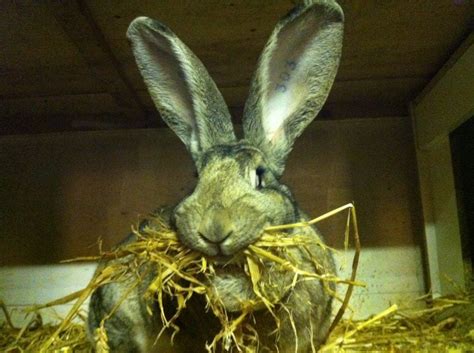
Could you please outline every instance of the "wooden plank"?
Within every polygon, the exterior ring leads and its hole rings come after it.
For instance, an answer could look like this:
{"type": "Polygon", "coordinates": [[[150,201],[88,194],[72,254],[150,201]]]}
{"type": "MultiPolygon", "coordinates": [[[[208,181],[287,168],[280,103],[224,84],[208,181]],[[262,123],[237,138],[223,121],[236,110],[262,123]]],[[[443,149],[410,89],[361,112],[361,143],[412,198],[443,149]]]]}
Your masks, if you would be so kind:
{"type": "MultiPolygon", "coordinates": [[[[28,68],[28,67],[17,69],[4,68],[0,69],[0,95],[1,99],[20,98],[25,98],[30,97],[34,99],[45,96],[52,96],[82,94],[102,93],[106,92],[101,86],[85,64],[83,65],[55,66],[42,67],[42,66],[28,68]]],[[[69,111],[73,113],[73,106],[69,111]]]]}
{"type": "Polygon", "coordinates": [[[452,163],[449,135],[452,131],[466,120],[474,115],[474,34],[471,34],[467,40],[446,64],[440,72],[420,95],[411,105],[413,128],[416,136],[418,168],[424,217],[425,242],[429,275],[432,289],[435,295],[444,295],[452,293],[465,286],[464,269],[462,259],[462,249],[452,163]],[[453,289],[452,281],[459,287],[453,289]]]}
{"type": "MultiPolygon", "coordinates": [[[[342,119],[376,117],[398,116],[408,116],[409,114],[407,102],[414,98],[419,91],[423,88],[427,80],[420,78],[393,78],[395,79],[373,80],[352,80],[346,81],[342,80],[336,81],[325,105],[318,118],[329,119],[342,119]]],[[[241,111],[249,93],[249,88],[247,84],[242,86],[233,86],[219,87],[228,105],[232,110],[241,111]]],[[[155,110],[154,104],[149,96],[148,91],[141,89],[137,92],[144,105],[151,111],[155,110]]],[[[236,124],[241,122],[241,116],[237,115],[235,120],[236,124]]]]}
{"type": "Polygon", "coordinates": [[[105,91],[110,92],[124,112],[132,117],[145,114],[144,108],[123,72],[119,62],[118,62],[84,1],[80,0],[73,1],[51,2],[50,6],[56,19],[70,38],[74,44],[78,47],[79,51],[98,80],[102,85],[105,91]]]}
{"type": "MultiPolygon", "coordinates": [[[[120,61],[126,65],[133,62],[131,53],[123,38],[127,26],[135,16],[144,15],[159,19],[168,25],[201,59],[221,87],[238,85],[248,80],[255,68],[256,61],[276,21],[293,6],[294,1],[278,0],[269,2],[236,0],[232,1],[208,1],[204,2],[181,0],[156,2],[151,0],[119,2],[89,0],[88,4],[104,34],[120,61]]],[[[396,1],[382,2],[375,0],[351,1],[341,1],[346,17],[344,50],[339,77],[344,80],[357,79],[407,77],[420,77],[428,78],[436,72],[459,44],[468,30],[474,8],[474,4],[469,1],[458,2],[450,1],[427,2],[421,1],[396,1]],[[412,25],[416,17],[416,26],[412,25]]],[[[127,67],[127,74],[132,75],[127,67]]]]}
{"type": "MultiPolygon", "coordinates": [[[[177,137],[168,129],[139,130],[90,132],[29,136],[4,137],[0,139],[0,200],[0,212],[5,216],[0,221],[0,248],[10,250],[0,258],[3,264],[52,263],[64,258],[93,253],[96,248],[94,244],[100,235],[108,247],[126,235],[132,223],[158,206],[175,203],[191,191],[196,182],[192,161],[177,137]]],[[[316,121],[299,139],[289,160],[284,180],[293,190],[299,203],[309,214],[315,216],[354,200],[358,208],[364,247],[413,246],[421,239],[421,222],[417,193],[416,168],[410,122],[405,118],[386,118],[337,121],[316,121]]],[[[343,217],[320,225],[330,244],[340,247],[342,243],[342,228],[346,221],[343,217]]]]}
{"type": "Polygon", "coordinates": [[[88,93],[94,93],[101,90],[96,79],[90,71],[75,46],[63,31],[61,27],[57,22],[45,2],[13,1],[0,1],[0,99],[17,97],[88,93]]]}
{"type": "Polygon", "coordinates": [[[425,222],[426,247],[429,267],[430,281],[434,295],[445,295],[457,292],[461,289],[465,288],[466,282],[464,271],[461,240],[456,195],[452,165],[449,137],[444,137],[431,146],[429,150],[418,150],[420,180],[422,185],[424,214],[426,215],[425,222]]]}
{"type": "Polygon", "coordinates": [[[354,102],[332,102],[328,101],[323,107],[316,119],[319,120],[334,120],[357,119],[380,118],[390,118],[404,116],[408,116],[408,110],[404,102],[391,102],[391,103],[371,101],[372,102],[365,102],[358,104],[354,102]]]}
{"type": "MultiPolygon", "coordinates": [[[[406,103],[426,82],[422,79],[403,79],[340,81],[335,83],[324,109],[319,118],[350,118],[392,116],[399,116],[408,115],[406,103]],[[354,107],[353,102],[358,98],[366,103],[354,107]]],[[[4,118],[15,116],[44,116],[48,115],[95,116],[106,114],[112,114],[123,115],[122,109],[116,105],[114,100],[110,93],[66,94],[62,91],[55,95],[46,95],[27,97],[22,96],[18,97],[13,94],[5,96],[0,107],[0,115],[4,118]]],[[[243,109],[239,102],[245,102],[249,91],[247,86],[221,88],[224,97],[231,109],[243,109]]],[[[137,95],[145,109],[156,116],[156,110],[147,90],[138,90],[137,95]]],[[[143,116],[138,116],[134,120],[144,122],[143,116]]],[[[241,116],[237,116],[236,123],[241,122],[241,116]]],[[[52,78],[47,73],[44,73],[46,79],[52,78]]],[[[157,121],[155,126],[160,126],[161,122],[157,121]]],[[[134,126],[132,121],[130,126],[134,126]]]]}
{"type": "Polygon", "coordinates": [[[117,114],[100,114],[72,115],[56,114],[38,115],[16,115],[0,118],[0,135],[8,135],[21,136],[20,131],[23,135],[27,134],[64,133],[70,131],[109,130],[139,128],[150,128],[163,127],[164,123],[155,115],[149,115],[144,119],[135,119],[132,121],[126,116],[121,113],[117,114]]]}
{"type": "Polygon", "coordinates": [[[426,84],[427,80],[421,77],[396,77],[398,78],[370,79],[364,79],[346,80],[340,79],[335,82],[328,98],[328,102],[334,103],[343,102],[381,102],[385,103],[398,102],[402,102],[406,105],[410,100],[414,98],[417,94],[426,84]]]}
{"type": "MultiPolygon", "coordinates": [[[[227,1],[151,0],[116,1],[73,0],[69,1],[40,3],[4,1],[0,3],[0,94],[1,98],[16,98],[78,94],[112,94],[122,112],[145,121],[148,111],[154,111],[151,100],[143,95],[144,85],[125,37],[126,28],[134,17],[144,15],[160,19],[171,27],[202,60],[217,83],[233,111],[241,111],[246,97],[247,88],[259,55],[276,21],[294,5],[294,0],[277,0],[269,2],[240,0],[227,1]]],[[[339,74],[333,91],[321,115],[322,118],[349,118],[351,111],[358,117],[394,116],[407,114],[406,103],[439,68],[466,34],[474,11],[474,1],[442,1],[434,2],[412,1],[340,0],[346,15],[344,51],[339,74]]],[[[28,116],[38,117],[33,110],[28,116]]],[[[72,105],[68,114],[75,114],[72,105]]],[[[25,112],[26,107],[22,107],[18,114],[25,112]]],[[[99,109],[93,115],[101,115],[99,109]]]]}
{"type": "MultiPolygon", "coordinates": [[[[356,288],[351,299],[351,305],[357,310],[351,314],[353,319],[361,319],[380,312],[394,303],[405,304],[414,300],[424,293],[423,276],[419,250],[412,247],[397,247],[399,248],[367,249],[361,253],[358,271],[358,279],[368,284],[365,288],[356,288]],[[394,267],[394,262],[399,265],[394,267]]],[[[0,291],[2,295],[2,300],[11,308],[22,309],[35,304],[43,304],[84,288],[92,276],[95,269],[95,263],[79,263],[75,264],[61,264],[38,266],[20,266],[0,268],[0,291]]],[[[351,250],[346,253],[340,253],[336,258],[336,266],[340,269],[339,276],[345,278],[350,276],[350,260],[354,254],[351,250]]],[[[26,323],[25,318],[14,314],[13,319],[15,324],[20,327],[26,323]]],[[[59,314],[64,315],[72,304],[59,307],[59,314]]],[[[47,312],[43,319],[48,322],[58,317],[47,312]]],[[[342,294],[345,288],[342,284],[338,289],[342,294]]],[[[334,305],[334,310],[338,310],[338,305],[334,305]]],[[[84,308],[88,307],[86,301],[84,308]]]]}
{"type": "Polygon", "coordinates": [[[474,115],[474,32],[453,56],[453,59],[448,62],[438,76],[434,78],[434,83],[430,84],[429,89],[424,91],[421,96],[413,102],[413,115],[418,144],[420,148],[426,148],[437,139],[442,139],[449,135],[449,133],[469,118],[474,115]]]}
{"type": "Polygon", "coordinates": [[[0,73],[11,71],[26,71],[32,69],[46,68],[54,66],[73,67],[86,66],[74,45],[63,31],[51,13],[46,2],[18,1],[0,1],[0,41],[1,45],[0,56],[0,73]]]}
{"type": "Polygon", "coordinates": [[[113,97],[108,93],[95,93],[93,94],[85,94],[69,95],[51,96],[37,97],[15,98],[3,99],[0,108],[0,120],[6,117],[28,115],[57,115],[61,114],[68,115],[119,114],[122,110],[117,106],[113,97]]]}
{"type": "Polygon", "coordinates": [[[102,132],[91,132],[0,138],[0,158],[2,165],[0,176],[0,198],[4,201],[1,213],[7,217],[0,218],[0,249],[11,249],[0,257],[0,262],[4,265],[10,263],[30,263],[34,264],[49,263],[97,251],[96,243],[97,237],[103,237],[106,246],[111,246],[126,235],[139,218],[162,204],[171,204],[185,195],[194,182],[192,161],[177,137],[168,129],[154,130],[130,130],[102,132]]]}
{"type": "Polygon", "coordinates": [[[343,49],[343,56],[339,73],[341,79],[412,77],[420,77],[429,78],[434,75],[469,33],[474,11],[474,3],[470,1],[413,1],[341,0],[340,2],[345,12],[345,33],[343,49]]]}

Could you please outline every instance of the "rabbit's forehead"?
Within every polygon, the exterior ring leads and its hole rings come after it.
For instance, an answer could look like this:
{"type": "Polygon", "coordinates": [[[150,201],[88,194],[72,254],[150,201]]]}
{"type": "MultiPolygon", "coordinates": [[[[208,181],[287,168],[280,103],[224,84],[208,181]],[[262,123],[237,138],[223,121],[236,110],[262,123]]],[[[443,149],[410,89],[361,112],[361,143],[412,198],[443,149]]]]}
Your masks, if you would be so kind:
{"type": "Polygon", "coordinates": [[[224,145],[216,146],[203,155],[201,162],[201,170],[211,168],[213,169],[221,167],[226,169],[233,166],[242,170],[251,167],[256,167],[264,163],[263,155],[259,150],[254,147],[240,144],[236,144],[234,145],[224,145]]]}

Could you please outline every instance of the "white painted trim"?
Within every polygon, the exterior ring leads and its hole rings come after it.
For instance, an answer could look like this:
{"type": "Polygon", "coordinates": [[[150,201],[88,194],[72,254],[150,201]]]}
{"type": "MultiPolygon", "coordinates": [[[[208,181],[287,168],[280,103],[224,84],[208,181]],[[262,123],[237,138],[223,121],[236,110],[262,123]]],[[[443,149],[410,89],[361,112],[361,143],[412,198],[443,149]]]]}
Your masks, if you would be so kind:
{"type": "MultiPolygon", "coordinates": [[[[366,318],[385,309],[394,303],[404,306],[412,306],[415,300],[424,293],[424,282],[420,251],[417,246],[366,248],[362,250],[359,263],[357,280],[368,284],[365,288],[357,287],[354,291],[350,304],[355,313],[348,311],[346,315],[357,319],[366,318]]],[[[92,277],[96,264],[92,263],[76,263],[78,264],[37,266],[0,267],[0,297],[13,312],[12,318],[17,326],[23,325],[29,319],[23,314],[23,309],[35,304],[43,304],[59,298],[84,288],[92,277]]],[[[335,257],[339,277],[349,278],[352,270],[353,249],[346,252],[338,252],[335,257]]],[[[44,322],[56,321],[60,316],[64,316],[71,307],[72,303],[63,305],[42,311],[44,322]]],[[[338,291],[341,297],[346,289],[345,285],[338,285],[338,291]]],[[[83,306],[84,314],[87,310],[87,301],[83,306]]],[[[334,310],[338,310],[339,306],[335,303],[334,310]]],[[[0,312],[0,321],[3,316],[0,312]]]]}
{"type": "Polygon", "coordinates": [[[434,295],[444,295],[465,288],[464,268],[462,260],[461,241],[449,136],[451,132],[474,114],[474,32],[456,52],[425,89],[422,93],[411,105],[411,112],[416,143],[417,156],[420,187],[424,218],[427,262],[430,284],[434,295]],[[456,283],[457,289],[451,284],[456,283]]]}
{"type": "Polygon", "coordinates": [[[435,296],[450,294],[457,289],[451,284],[455,283],[461,288],[465,288],[465,283],[460,232],[453,172],[449,139],[447,136],[437,140],[435,144],[431,145],[429,150],[419,150],[417,154],[419,162],[420,181],[425,188],[422,192],[422,199],[424,210],[424,216],[425,232],[431,288],[435,296]]]}

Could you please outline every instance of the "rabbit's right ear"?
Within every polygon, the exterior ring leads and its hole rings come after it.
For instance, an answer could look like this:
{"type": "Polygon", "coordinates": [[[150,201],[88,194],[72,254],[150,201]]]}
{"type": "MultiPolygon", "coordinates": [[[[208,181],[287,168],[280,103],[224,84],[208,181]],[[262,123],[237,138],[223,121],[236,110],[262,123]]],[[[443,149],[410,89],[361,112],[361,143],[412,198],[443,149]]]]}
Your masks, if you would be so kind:
{"type": "Polygon", "coordinates": [[[201,154],[214,145],[230,143],[236,140],[229,111],[221,94],[201,62],[194,54],[173,32],[160,22],[146,17],[138,17],[130,24],[127,33],[138,66],[150,94],[162,118],[184,143],[196,162],[201,154]]]}
{"type": "Polygon", "coordinates": [[[259,64],[251,85],[250,94],[245,106],[243,122],[245,138],[263,151],[270,167],[277,176],[282,175],[287,155],[291,150],[294,142],[320,110],[326,99],[335,77],[341,54],[343,31],[343,11],[334,0],[304,0],[287,15],[279,21],[271,35],[260,57],[259,64]]]}

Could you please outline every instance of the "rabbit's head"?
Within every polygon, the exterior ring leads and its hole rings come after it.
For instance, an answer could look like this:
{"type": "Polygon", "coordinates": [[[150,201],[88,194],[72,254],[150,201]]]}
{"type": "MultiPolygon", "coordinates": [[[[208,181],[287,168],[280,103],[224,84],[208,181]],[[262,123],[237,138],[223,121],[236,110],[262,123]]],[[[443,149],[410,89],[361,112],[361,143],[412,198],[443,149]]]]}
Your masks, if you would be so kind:
{"type": "Polygon", "coordinates": [[[229,257],[258,239],[266,226],[296,221],[300,217],[289,188],[279,183],[287,156],[295,140],[318,113],[326,99],[335,77],[341,53],[343,22],[342,10],[335,2],[327,1],[307,1],[294,9],[277,24],[264,49],[251,85],[250,94],[245,106],[243,121],[244,140],[236,140],[229,112],[222,96],[201,62],[169,29],[158,21],[143,17],[134,19],[127,32],[139,68],[151,96],[163,119],[185,144],[195,163],[199,178],[195,191],[176,206],[173,218],[180,239],[184,244],[209,256],[229,257]]]}

